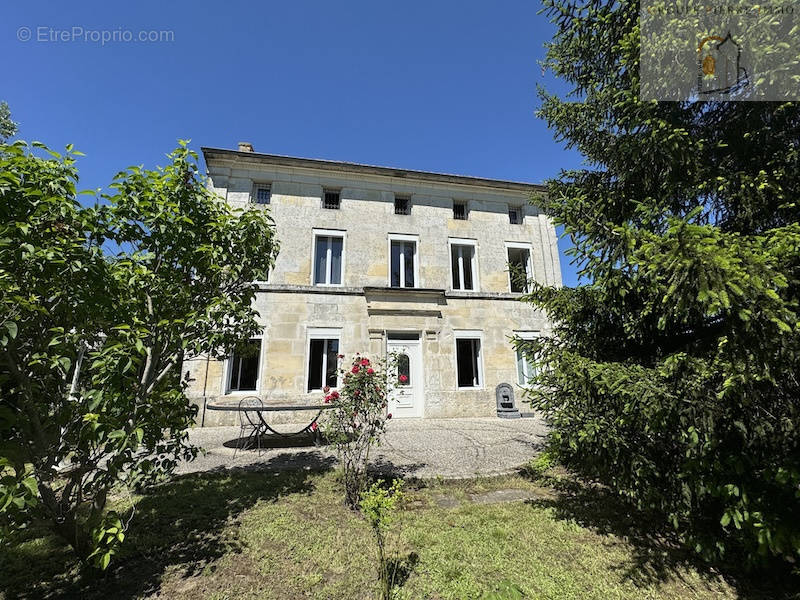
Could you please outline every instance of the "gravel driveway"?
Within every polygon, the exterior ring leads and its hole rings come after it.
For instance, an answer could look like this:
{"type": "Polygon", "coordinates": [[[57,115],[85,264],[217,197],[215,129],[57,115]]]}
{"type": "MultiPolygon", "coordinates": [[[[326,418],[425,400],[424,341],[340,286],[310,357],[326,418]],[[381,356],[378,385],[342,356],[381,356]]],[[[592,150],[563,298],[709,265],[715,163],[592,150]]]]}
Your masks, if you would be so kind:
{"type": "MultiPolygon", "coordinates": [[[[490,417],[485,418],[431,419],[398,419],[389,422],[383,444],[375,450],[371,462],[374,468],[408,477],[427,478],[462,478],[500,474],[512,471],[534,457],[541,448],[544,440],[545,426],[538,418],[504,419],[490,417]]],[[[180,464],[178,471],[183,473],[249,466],[270,469],[317,468],[335,465],[335,456],[329,447],[315,447],[308,439],[273,440],[271,447],[258,452],[254,450],[239,450],[234,458],[235,444],[239,434],[239,427],[207,427],[190,430],[190,441],[206,450],[193,462],[180,464]]],[[[281,431],[292,431],[292,425],[275,427],[281,431]]]]}

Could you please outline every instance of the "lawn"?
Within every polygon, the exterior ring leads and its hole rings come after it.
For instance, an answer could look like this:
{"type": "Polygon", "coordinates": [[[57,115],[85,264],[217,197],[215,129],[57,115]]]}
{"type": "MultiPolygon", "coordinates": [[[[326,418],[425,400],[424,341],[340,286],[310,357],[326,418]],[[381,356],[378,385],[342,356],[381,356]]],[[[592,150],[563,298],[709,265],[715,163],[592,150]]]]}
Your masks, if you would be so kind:
{"type": "MultiPolygon", "coordinates": [[[[19,545],[0,551],[0,598],[78,597],[83,598],[181,598],[228,599],[269,598],[372,599],[377,593],[374,543],[366,523],[341,505],[342,494],[333,471],[278,471],[233,470],[183,476],[135,499],[136,512],[124,550],[100,580],[82,578],[67,548],[34,528],[19,545]]],[[[518,475],[465,481],[416,483],[409,486],[407,500],[396,525],[391,545],[398,567],[397,598],[422,598],[673,599],[775,598],[782,594],[778,589],[760,589],[697,566],[663,537],[654,534],[641,516],[626,510],[601,489],[579,484],[564,475],[542,479],[522,472],[518,475]],[[522,594],[507,592],[489,596],[494,591],[518,589],[522,594]]]]}

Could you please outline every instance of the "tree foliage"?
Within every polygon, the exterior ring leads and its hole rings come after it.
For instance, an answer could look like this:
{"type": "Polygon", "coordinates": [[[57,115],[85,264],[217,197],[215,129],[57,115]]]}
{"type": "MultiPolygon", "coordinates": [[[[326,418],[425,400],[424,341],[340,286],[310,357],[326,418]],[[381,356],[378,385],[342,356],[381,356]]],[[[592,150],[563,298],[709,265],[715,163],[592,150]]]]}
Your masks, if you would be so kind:
{"type": "Polygon", "coordinates": [[[800,106],[795,103],[718,102],[641,102],[637,96],[639,57],[638,3],[593,0],[579,5],[563,0],[545,0],[545,10],[557,27],[544,64],[572,87],[567,99],[541,91],[541,115],[564,144],[586,156],[586,168],[564,172],[550,183],[543,207],[572,239],[574,259],[589,285],[558,289],[534,286],[527,299],[547,312],[555,324],[553,335],[523,345],[541,367],[529,400],[550,420],[552,449],[568,466],[607,484],[642,507],[661,513],[699,554],[710,560],[741,550],[753,561],[770,554],[793,562],[800,557],[800,341],[798,317],[800,286],[800,159],[800,106]]]}
{"type": "Polygon", "coordinates": [[[170,473],[179,458],[192,458],[196,450],[188,444],[186,431],[196,413],[185,397],[180,370],[184,356],[206,352],[220,356],[259,330],[251,307],[254,280],[264,279],[278,249],[269,215],[258,208],[236,213],[207,189],[197,170],[196,156],[183,144],[170,155],[167,167],[154,170],[132,167],[116,175],[101,203],[86,207],[77,202],[75,154],[70,146],[63,156],[38,145],[35,150],[18,141],[0,151],[0,468],[0,523],[8,535],[37,517],[48,520],[54,531],[72,545],[80,558],[104,568],[124,537],[126,518],[106,508],[111,489],[143,485],[170,473]]]}
{"type": "Polygon", "coordinates": [[[4,143],[11,137],[15,135],[17,131],[17,125],[11,118],[11,113],[8,104],[4,101],[0,103],[0,144],[4,143]]]}

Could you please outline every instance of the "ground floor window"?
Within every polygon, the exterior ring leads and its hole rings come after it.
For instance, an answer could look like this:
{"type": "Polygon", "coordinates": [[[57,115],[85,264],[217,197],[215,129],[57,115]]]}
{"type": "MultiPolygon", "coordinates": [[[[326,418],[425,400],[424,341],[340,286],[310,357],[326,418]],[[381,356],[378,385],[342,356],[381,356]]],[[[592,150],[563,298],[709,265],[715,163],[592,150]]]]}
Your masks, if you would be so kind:
{"type": "Polygon", "coordinates": [[[339,349],[339,340],[335,338],[319,338],[313,337],[309,343],[308,376],[307,391],[321,390],[325,386],[336,387],[338,376],[337,370],[339,349]]]}
{"type": "MultiPolygon", "coordinates": [[[[516,358],[516,362],[518,378],[518,384],[523,387],[527,387],[530,383],[531,379],[539,373],[533,361],[536,358],[525,354],[521,348],[515,348],[516,358]]],[[[538,336],[537,332],[525,331],[527,332],[514,332],[515,337],[525,340],[530,340],[534,339],[538,336]]]]}
{"type": "Polygon", "coordinates": [[[481,342],[480,338],[474,337],[457,337],[456,343],[457,383],[459,388],[478,388],[482,386],[481,359],[481,342]]]}
{"type": "Polygon", "coordinates": [[[229,360],[229,364],[228,391],[256,391],[257,389],[260,360],[261,340],[257,338],[249,340],[242,348],[234,352],[229,360]]]}
{"type": "Polygon", "coordinates": [[[531,379],[537,374],[537,370],[534,365],[524,353],[520,349],[516,349],[516,354],[518,378],[518,382],[520,386],[527,387],[531,379]]]}

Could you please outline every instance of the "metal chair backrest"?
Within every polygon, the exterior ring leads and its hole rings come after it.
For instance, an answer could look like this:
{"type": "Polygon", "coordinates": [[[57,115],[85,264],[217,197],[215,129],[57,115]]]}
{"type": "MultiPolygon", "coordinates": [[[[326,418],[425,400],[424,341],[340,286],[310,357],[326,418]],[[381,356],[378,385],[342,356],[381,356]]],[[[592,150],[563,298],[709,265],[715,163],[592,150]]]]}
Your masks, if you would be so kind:
{"type": "Polygon", "coordinates": [[[239,401],[239,407],[240,423],[243,427],[247,424],[257,428],[260,424],[258,411],[264,407],[262,400],[256,396],[248,396],[239,401]],[[242,410],[251,408],[254,410],[242,410]]]}

